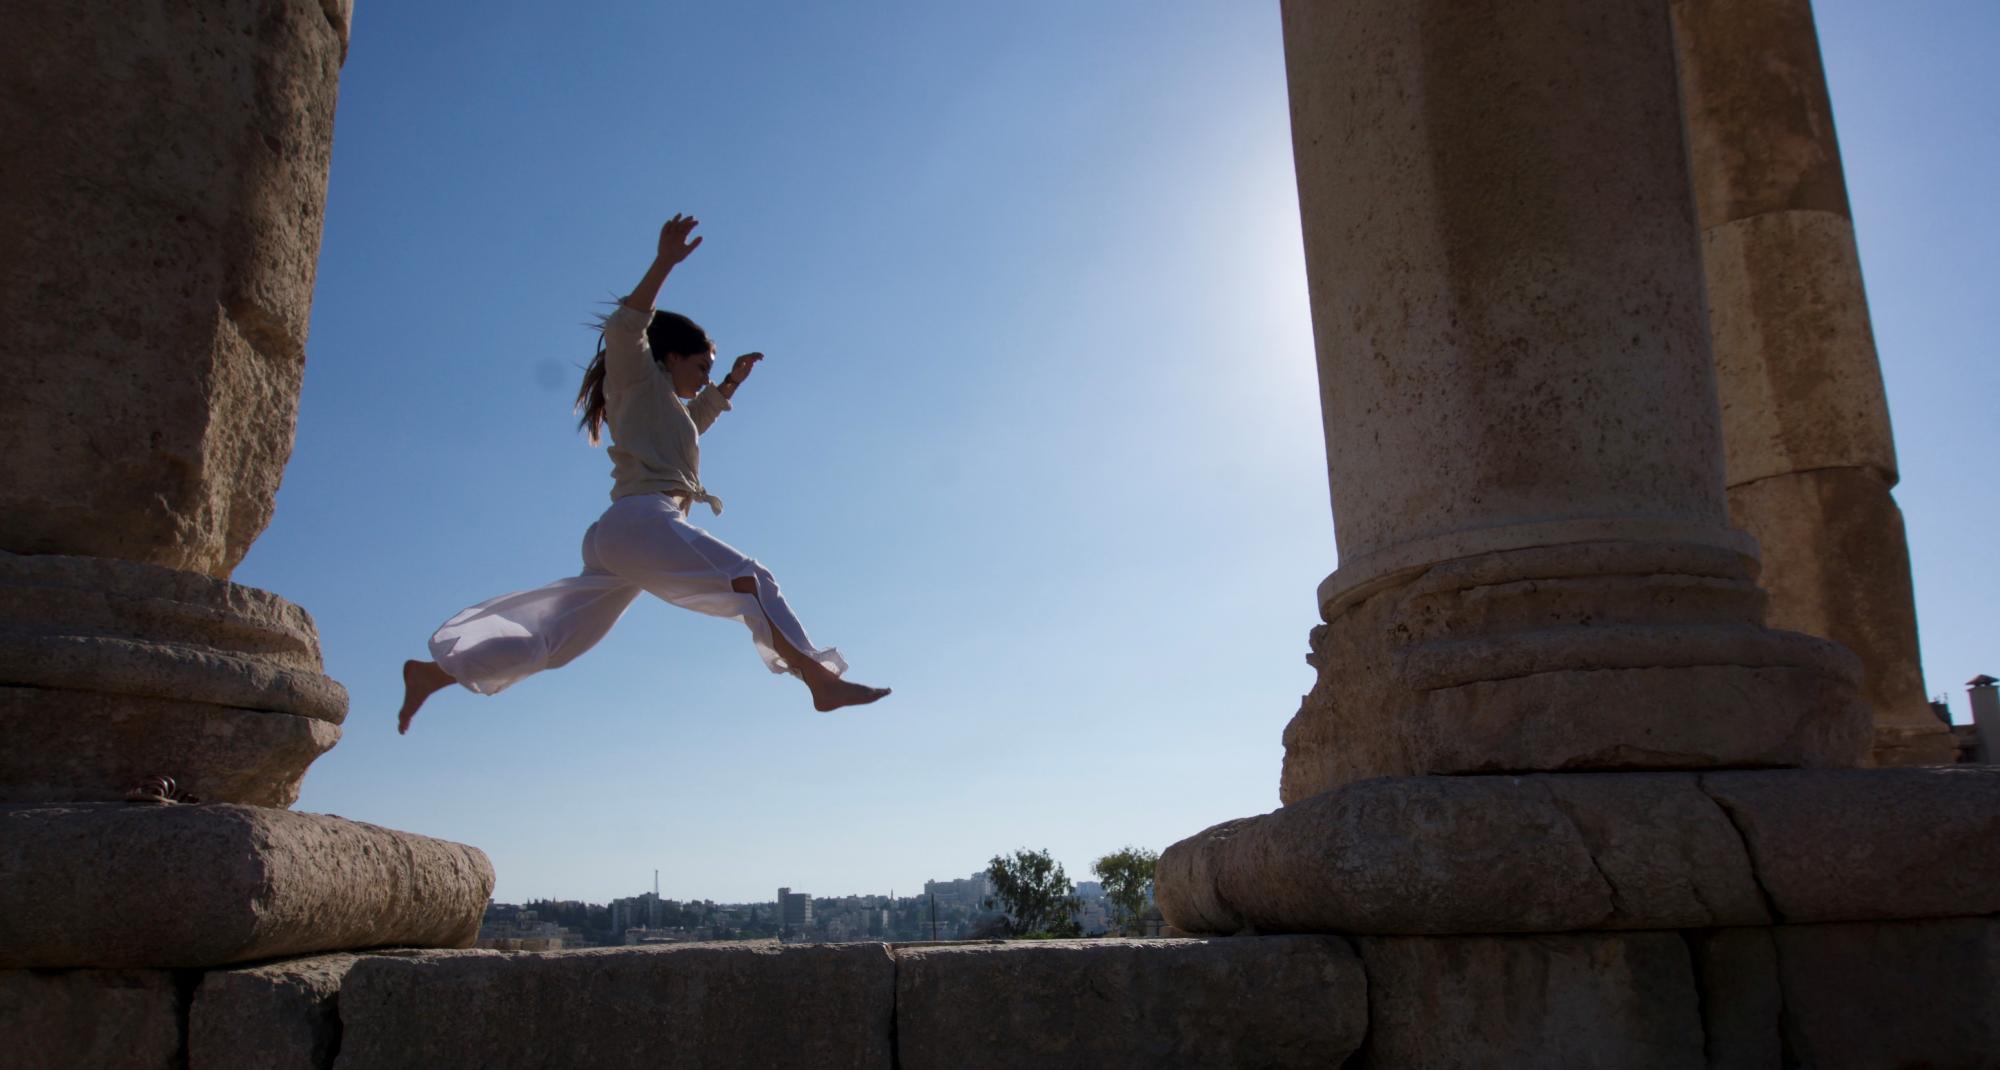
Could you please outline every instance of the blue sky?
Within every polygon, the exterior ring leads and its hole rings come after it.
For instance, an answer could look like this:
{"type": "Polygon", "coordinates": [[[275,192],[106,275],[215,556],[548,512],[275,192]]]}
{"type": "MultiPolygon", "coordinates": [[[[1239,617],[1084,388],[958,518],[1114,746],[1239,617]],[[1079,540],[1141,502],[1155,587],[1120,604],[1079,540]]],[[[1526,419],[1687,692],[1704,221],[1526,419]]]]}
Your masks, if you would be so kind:
{"type": "MultiPolygon", "coordinates": [[[[1334,564],[1275,5],[1227,3],[686,5],[627,3],[361,6],[345,71],[298,442],[272,524],[235,577],[301,603],[318,618],[329,672],[354,696],[342,743],[313,767],[300,806],[474,843],[495,859],[499,898],[607,898],[641,891],[657,866],[666,895],[767,900],[781,884],[823,895],[914,890],[1020,846],[1048,848],[1080,879],[1095,856],[1130,843],[1160,848],[1213,822],[1274,807],[1283,727],[1312,678],[1303,658],[1315,587],[1334,564]],[[492,699],[447,691],[396,736],[397,667],[444,617],[470,603],[574,572],[581,533],[608,501],[608,460],[574,434],[569,402],[594,339],[583,324],[645,269],[661,219],[695,213],[707,239],[660,299],[706,325],[726,359],[753,348],[770,356],[703,444],[703,480],[729,503],[710,530],[771,566],[817,641],[841,646],[857,679],[897,689],[865,712],[815,715],[795,682],[765,674],[740,628],[643,600],[589,656],[492,699]]],[[[1991,5],[1926,3],[1930,19],[1845,0],[1818,8],[1901,457],[1927,668],[1934,693],[1998,664],[1985,617],[2000,588],[1983,558],[1994,517],[1979,481],[1996,449],[1990,340],[1996,128],[1985,57],[1997,37],[1991,5]]]]}

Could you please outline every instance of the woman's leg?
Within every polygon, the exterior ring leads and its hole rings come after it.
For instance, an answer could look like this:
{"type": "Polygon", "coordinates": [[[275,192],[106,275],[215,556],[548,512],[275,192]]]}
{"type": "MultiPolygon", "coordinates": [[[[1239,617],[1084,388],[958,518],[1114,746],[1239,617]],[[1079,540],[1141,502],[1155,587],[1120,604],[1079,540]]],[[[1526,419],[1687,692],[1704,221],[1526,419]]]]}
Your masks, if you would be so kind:
{"type": "MultiPolygon", "coordinates": [[[[826,712],[847,706],[871,703],[890,694],[892,689],[872,687],[845,680],[812,658],[797,650],[766,614],[773,645],[811,692],[816,710],[826,712]]],[[[755,597],[757,593],[756,578],[744,575],[730,582],[733,591],[755,597]]]]}
{"type": "Polygon", "coordinates": [[[835,649],[814,647],[768,571],[750,558],[686,521],[681,510],[661,496],[643,495],[620,499],[600,522],[597,546],[606,567],[623,579],[672,604],[710,615],[744,622],[768,668],[798,676],[812,692],[816,709],[828,710],[875,701],[889,692],[841,680],[846,664],[835,649]]]}
{"type": "Polygon", "coordinates": [[[405,693],[398,723],[399,732],[407,732],[412,719],[430,696],[455,682],[479,694],[494,694],[534,673],[563,666],[602,640],[640,591],[603,567],[594,545],[595,524],[582,540],[583,573],[532,589],[492,599],[456,614],[433,634],[428,645],[434,661],[406,661],[403,670],[405,693]]]}
{"type": "Polygon", "coordinates": [[[432,695],[457,681],[434,661],[419,661],[414,659],[404,662],[403,673],[405,694],[398,718],[398,734],[406,734],[411,722],[423,703],[432,695]]]}

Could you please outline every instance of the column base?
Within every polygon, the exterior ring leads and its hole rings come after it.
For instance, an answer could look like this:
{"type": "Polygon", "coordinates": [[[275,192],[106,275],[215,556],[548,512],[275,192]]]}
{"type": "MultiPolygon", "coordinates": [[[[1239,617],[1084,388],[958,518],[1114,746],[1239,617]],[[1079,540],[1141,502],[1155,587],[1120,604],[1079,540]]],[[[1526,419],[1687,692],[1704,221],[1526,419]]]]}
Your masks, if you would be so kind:
{"type": "Polygon", "coordinates": [[[0,553],[0,734],[0,804],[118,800],[149,776],[169,776],[183,792],[203,801],[286,807],[296,800],[307,766],[337,742],[347,707],[346,690],[323,674],[315,626],[305,611],[272,594],[194,573],[111,559],[0,553]]]}
{"type": "Polygon", "coordinates": [[[1857,694],[1858,663],[1836,643],[1762,627],[1764,596],[1755,584],[1755,558],[1704,544],[1609,542],[1538,547],[1450,560],[1348,606],[1313,635],[1313,659],[1320,679],[1286,730],[1281,799],[1290,803],[1351,781],[1380,776],[1522,772],[1855,766],[1863,763],[1870,736],[1869,715],[1857,694]]]}
{"type": "Polygon", "coordinates": [[[0,809],[0,969],[30,967],[198,967],[317,952],[393,946],[464,948],[473,943],[495,877],[488,858],[474,847],[329,816],[238,805],[66,804],[0,809]]]}

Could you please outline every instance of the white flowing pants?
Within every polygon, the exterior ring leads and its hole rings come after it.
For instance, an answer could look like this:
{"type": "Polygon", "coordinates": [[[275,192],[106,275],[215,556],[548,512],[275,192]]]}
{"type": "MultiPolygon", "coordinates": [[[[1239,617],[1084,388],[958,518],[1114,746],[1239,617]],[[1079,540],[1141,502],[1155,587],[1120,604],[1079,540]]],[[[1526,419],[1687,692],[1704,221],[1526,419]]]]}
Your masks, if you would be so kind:
{"type": "Polygon", "coordinates": [[[797,651],[838,675],[848,667],[836,649],[814,647],[783,597],[772,574],[757,562],[688,522],[681,508],[663,494],[640,494],[617,499],[585,533],[582,543],[583,573],[530,590],[503,595],[457,613],[434,633],[429,644],[433,659],[460,684],[479,694],[493,694],[536,672],[565,665],[599,642],[642,591],[694,611],[744,622],[765,665],[777,673],[793,671],[773,642],[773,628],[797,651]],[[733,590],[733,580],[753,578],[755,594],[733,590]]]}

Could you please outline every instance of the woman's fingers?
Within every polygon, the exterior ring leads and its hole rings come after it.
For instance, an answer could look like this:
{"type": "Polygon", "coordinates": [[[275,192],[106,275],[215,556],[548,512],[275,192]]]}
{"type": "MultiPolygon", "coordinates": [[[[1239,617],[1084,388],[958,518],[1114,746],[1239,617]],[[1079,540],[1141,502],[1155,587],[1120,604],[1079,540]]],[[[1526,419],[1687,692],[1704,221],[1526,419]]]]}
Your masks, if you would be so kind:
{"type": "Polygon", "coordinates": [[[698,236],[689,241],[690,232],[699,224],[697,219],[677,213],[663,225],[660,238],[660,252],[662,256],[669,256],[676,261],[683,259],[701,244],[702,238],[698,236]]]}

